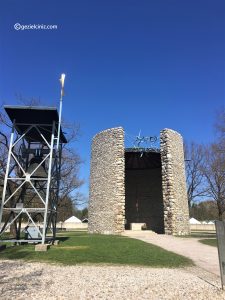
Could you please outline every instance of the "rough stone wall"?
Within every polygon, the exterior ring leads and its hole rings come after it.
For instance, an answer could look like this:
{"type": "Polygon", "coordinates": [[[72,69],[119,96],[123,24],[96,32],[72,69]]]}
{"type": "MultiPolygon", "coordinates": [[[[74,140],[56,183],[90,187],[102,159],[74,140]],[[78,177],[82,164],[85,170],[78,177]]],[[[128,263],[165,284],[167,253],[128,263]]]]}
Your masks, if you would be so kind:
{"type": "Polygon", "coordinates": [[[187,195],[185,176],[184,154],[183,149],[183,140],[181,135],[175,131],[169,129],[165,129],[161,131],[160,140],[161,147],[160,152],[161,152],[162,170],[162,187],[163,191],[164,213],[164,220],[165,232],[166,234],[179,235],[190,234],[189,225],[189,215],[187,195]]]}
{"type": "Polygon", "coordinates": [[[103,131],[96,135],[93,139],[92,145],[91,164],[90,187],[89,221],[88,227],[89,233],[118,234],[124,231],[125,211],[125,169],[124,146],[124,132],[123,128],[119,127],[118,128],[114,128],[103,131]]]}

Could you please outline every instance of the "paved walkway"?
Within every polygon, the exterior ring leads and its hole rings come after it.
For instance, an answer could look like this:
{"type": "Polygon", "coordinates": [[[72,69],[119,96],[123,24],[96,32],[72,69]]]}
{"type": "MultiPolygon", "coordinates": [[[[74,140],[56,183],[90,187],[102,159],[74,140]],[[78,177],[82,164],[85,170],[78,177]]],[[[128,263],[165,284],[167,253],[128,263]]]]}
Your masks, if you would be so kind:
{"type": "Polygon", "coordinates": [[[126,231],[123,235],[138,239],[161,247],[165,249],[187,257],[193,260],[196,265],[208,271],[217,275],[220,275],[217,247],[208,246],[203,244],[198,241],[198,238],[186,238],[176,237],[168,235],[161,235],[146,231],[126,231]]]}

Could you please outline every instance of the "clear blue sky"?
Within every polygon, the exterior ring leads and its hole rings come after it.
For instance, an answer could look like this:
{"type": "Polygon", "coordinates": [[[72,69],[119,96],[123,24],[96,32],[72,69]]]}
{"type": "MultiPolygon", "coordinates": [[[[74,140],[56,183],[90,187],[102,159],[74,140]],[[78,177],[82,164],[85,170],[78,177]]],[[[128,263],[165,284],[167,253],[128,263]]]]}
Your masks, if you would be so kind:
{"type": "Polygon", "coordinates": [[[57,104],[59,96],[59,76],[63,72],[67,74],[65,86],[66,94],[64,100],[63,114],[65,119],[80,123],[82,135],[75,146],[85,162],[80,173],[87,181],[82,190],[87,194],[89,170],[91,139],[99,131],[116,126],[123,126],[127,134],[136,135],[141,128],[143,135],[158,135],[160,130],[166,127],[179,131],[187,141],[192,140],[205,143],[213,139],[213,125],[215,110],[225,104],[225,0],[115,0],[45,1],[3,0],[0,4],[0,101],[9,104],[16,104],[16,93],[26,98],[40,98],[43,104],[57,104]],[[36,24],[57,25],[58,30],[14,30],[15,22],[23,25],[36,24]]]}

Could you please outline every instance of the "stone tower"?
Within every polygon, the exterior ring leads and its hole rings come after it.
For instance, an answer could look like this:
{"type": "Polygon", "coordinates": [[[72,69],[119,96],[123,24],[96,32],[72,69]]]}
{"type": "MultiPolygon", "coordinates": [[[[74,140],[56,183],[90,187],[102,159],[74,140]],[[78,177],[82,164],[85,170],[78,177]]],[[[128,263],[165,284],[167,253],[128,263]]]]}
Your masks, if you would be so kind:
{"type": "Polygon", "coordinates": [[[147,224],[147,229],[161,233],[177,235],[189,234],[189,217],[187,196],[185,178],[185,172],[183,146],[183,141],[180,134],[170,129],[165,129],[160,132],[160,151],[156,153],[147,152],[141,155],[137,151],[133,152],[128,151],[124,146],[124,131],[122,127],[107,129],[99,133],[93,138],[91,160],[90,193],[89,218],[89,233],[118,234],[129,228],[130,223],[143,223],[147,224]]]}

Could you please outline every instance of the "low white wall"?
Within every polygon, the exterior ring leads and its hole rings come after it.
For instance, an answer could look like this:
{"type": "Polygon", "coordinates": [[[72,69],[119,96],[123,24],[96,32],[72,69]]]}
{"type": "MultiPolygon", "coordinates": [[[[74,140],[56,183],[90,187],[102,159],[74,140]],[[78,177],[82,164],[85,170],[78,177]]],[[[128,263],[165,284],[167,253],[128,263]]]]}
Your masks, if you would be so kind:
{"type": "Polygon", "coordinates": [[[190,224],[190,230],[193,231],[213,231],[217,230],[215,228],[215,224],[190,224]]]}
{"type": "Polygon", "coordinates": [[[69,223],[62,222],[64,223],[57,223],[56,225],[57,229],[64,229],[68,230],[71,229],[73,230],[78,229],[87,229],[88,227],[88,223],[74,223],[70,222],[72,223],[68,222],[69,223]]]}

